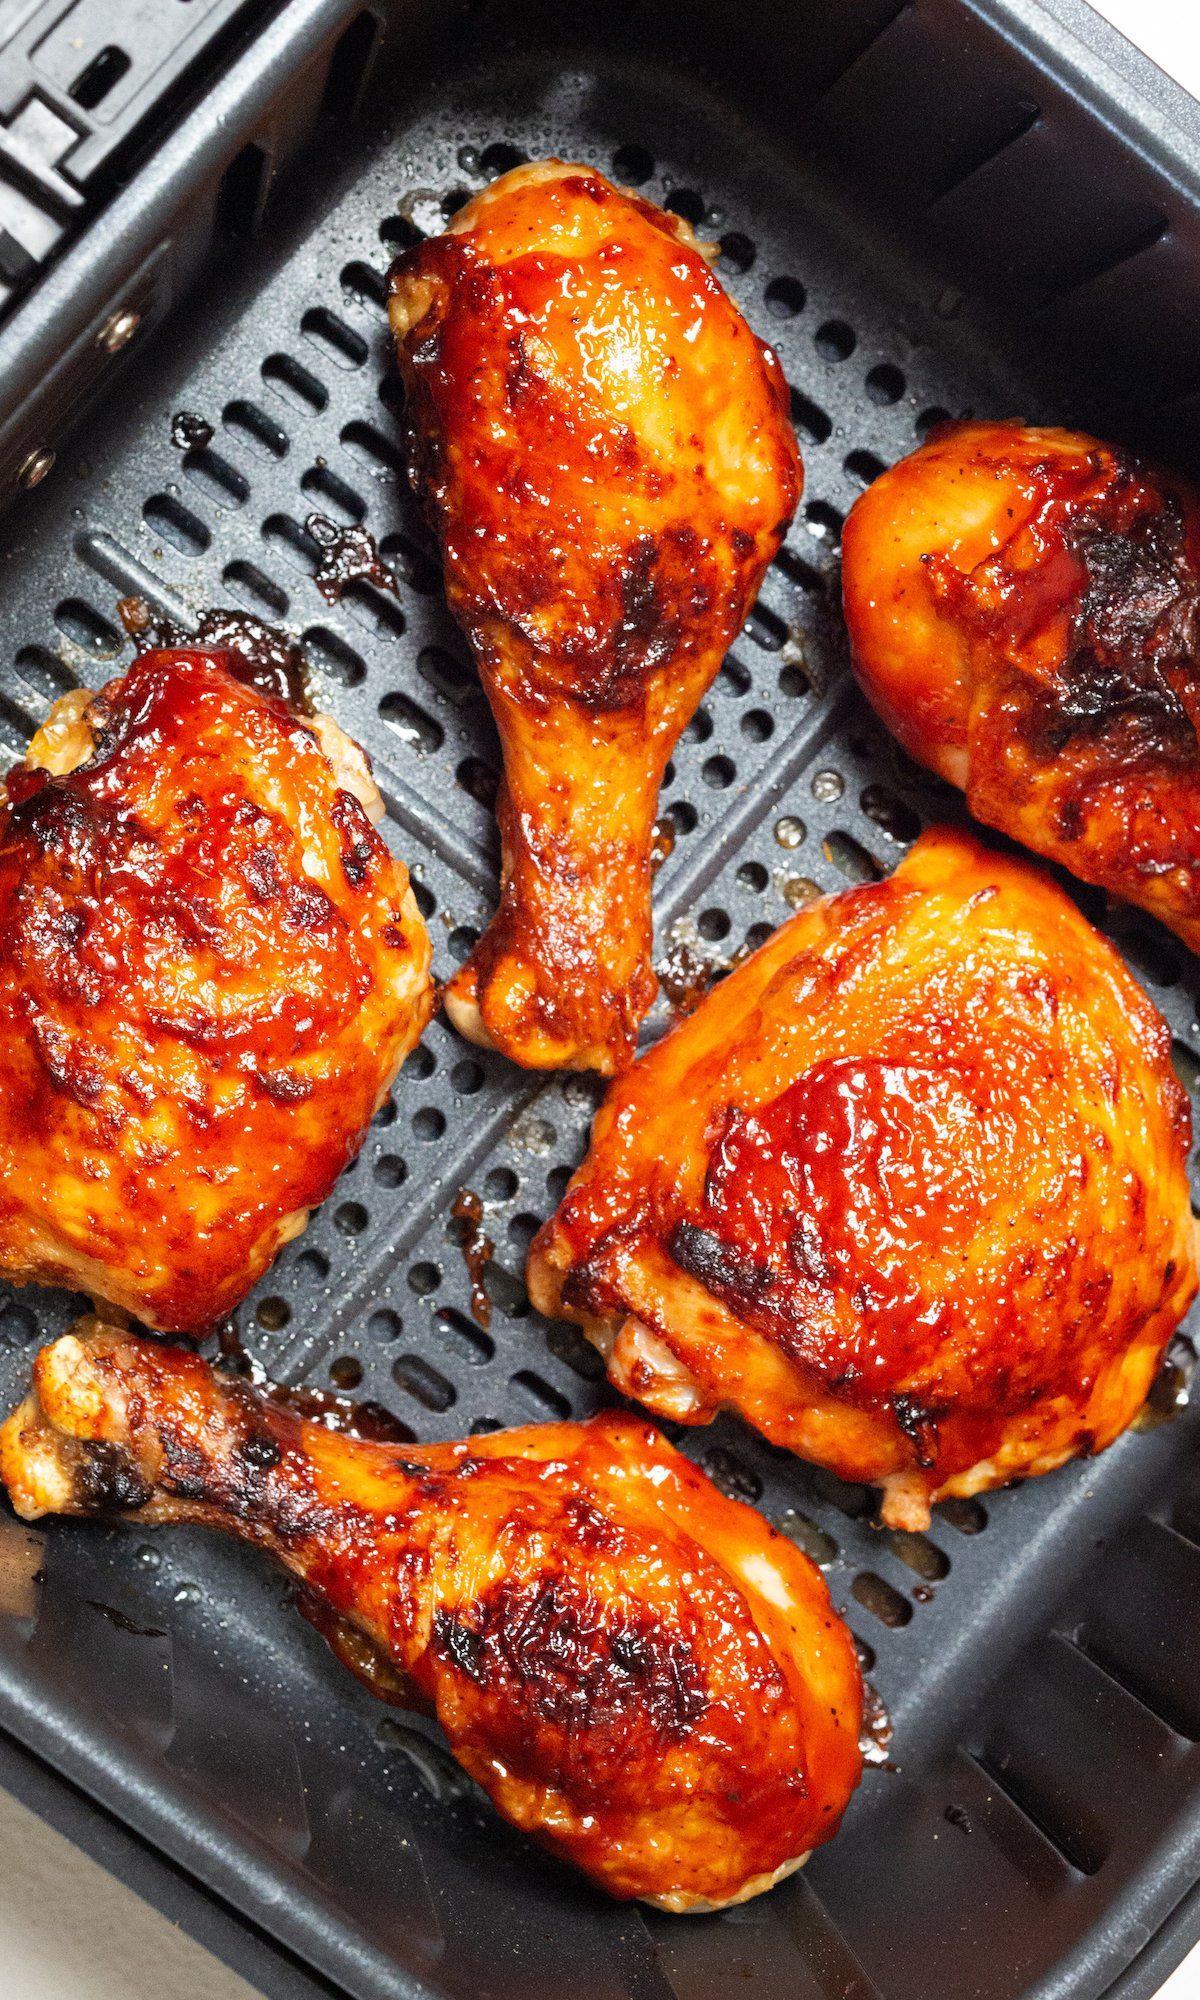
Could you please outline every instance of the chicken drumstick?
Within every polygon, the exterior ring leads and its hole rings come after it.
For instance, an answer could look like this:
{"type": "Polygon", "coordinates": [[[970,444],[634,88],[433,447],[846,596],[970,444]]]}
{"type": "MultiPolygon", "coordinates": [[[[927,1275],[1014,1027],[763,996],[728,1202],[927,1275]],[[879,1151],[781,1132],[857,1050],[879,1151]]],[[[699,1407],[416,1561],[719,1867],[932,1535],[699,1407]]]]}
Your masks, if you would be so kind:
{"type": "Polygon", "coordinates": [[[742,624],[799,499],[802,473],[777,358],[749,330],[679,219],[616,189],[595,171],[551,161],[510,171],[458,212],[446,234],[404,253],[393,270],[391,312],[406,389],[411,474],[442,546],[448,599],[474,650],[501,734],[505,776],[497,806],[503,847],[501,905],[490,929],[445,992],[447,1011],[463,1033],[533,1067],[571,1066],[612,1074],[628,1062],[656,987],[650,965],[650,853],[659,784],[672,749],[742,624]]]}
{"type": "Polygon", "coordinates": [[[613,1383],[666,1416],[697,1424],[730,1403],[771,1439],[852,1479],[884,1485],[883,1520],[904,1529],[927,1527],[931,1500],[991,1488],[1107,1446],[1141,1407],[1170,1334],[1198,1288],[1188,1187],[1189,1105],[1171,1067],[1169,1031],[1112,948],[1048,879],[952,830],[925,834],[890,879],[829,898],[795,917],[611,1089],[595,1123],[591,1152],[532,1248],[527,1282],[537,1308],[577,1320],[606,1355],[613,1383]]]}
{"type": "Polygon", "coordinates": [[[1083,434],[996,422],[943,426],[917,451],[881,476],[854,505],[844,534],[844,596],[855,669],[865,692],[911,754],[965,789],[971,812],[1078,875],[1152,912],[1196,951],[1200,942],[1200,497],[1187,483],[1083,434]]]}
{"type": "Polygon", "coordinates": [[[304,1582],[313,1619],[345,1662],[385,1698],[434,1707],[459,1761],[507,1817],[618,1897],[642,1896],[670,1910],[701,1910],[743,1900],[769,1887],[835,1831],[860,1772],[861,1685],[852,1638],[834,1614],[819,1570],[750,1508],[725,1498],[648,1424],[622,1414],[502,1432],[459,1443],[394,1447],[334,1435],[186,1352],[85,1322],[36,1356],[32,1392],[0,1429],[0,1473],[19,1514],[124,1512],[140,1523],[198,1521],[260,1544],[304,1582]]]}

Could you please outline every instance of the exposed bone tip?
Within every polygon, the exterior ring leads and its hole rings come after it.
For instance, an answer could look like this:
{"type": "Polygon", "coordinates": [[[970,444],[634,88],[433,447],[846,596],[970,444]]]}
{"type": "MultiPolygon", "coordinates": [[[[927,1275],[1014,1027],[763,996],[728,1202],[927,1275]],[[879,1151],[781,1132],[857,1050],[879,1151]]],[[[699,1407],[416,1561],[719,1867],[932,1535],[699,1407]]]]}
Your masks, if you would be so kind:
{"type": "Polygon", "coordinates": [[[77,688],[59,697],[54,703],[44,722],[29,743],[24,761],[27,768],[44,770],[53,775],[66,775],[82,766],[91,758],[95,746],[92,731],[86,719],[86,713],[95,696],[91,688],[77,688]]]}
{"type": "Polygon", "coordinates": [[[883,1495],[879,1517],[884,1526],[911,1532],[924,1532],[930,1527],[932,1517],[928,1487],[924,1475],[912,1468],[890,1474],[883,1482],[883,1495]]]}
{"type": "Polygon", "coordinates": [[[333,770],[339,786],[359,801],[372,825],[379,825],[386,816],[386,808],[372,774],[366,754],[331,716],[319,711],[311,717],[311,727],[318,740],[322,752],[333,770]]]}
{"type": "Polygon", "coordinates": [[[496,1046],[485,1024],[478,1000],[474,976],[463,969],[444,989],[442,998],[446,1013],[456,1030],[475,1045],[493,1050],[496,1046]]]}
{"type": "Polygon", "coordinates": [[[682,1891],[639,1899],[652,1906],[672,1914],[691,1915],[720,1912],[739,1905],[767,1892],[806,1864],[811,1851],[807,1851],[799,1856],[787,1860],[774,1870],[753,1876],[732,1896],[716,1901],[682,1891]]]}

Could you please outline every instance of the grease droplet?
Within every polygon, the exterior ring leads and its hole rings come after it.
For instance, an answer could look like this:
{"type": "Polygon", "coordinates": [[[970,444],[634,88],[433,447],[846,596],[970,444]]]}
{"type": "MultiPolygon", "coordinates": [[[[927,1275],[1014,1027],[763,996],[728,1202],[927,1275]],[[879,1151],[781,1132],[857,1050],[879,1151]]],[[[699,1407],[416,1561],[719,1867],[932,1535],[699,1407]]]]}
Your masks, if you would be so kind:
{"type": "Polygon", "coordinates": [[[214,429],[211,423],[198,414],[187,411],[180,411],[173,416],[170,431],[170,441],[179,450],[201,449],[210,443],[214,435],[214,429]]]}

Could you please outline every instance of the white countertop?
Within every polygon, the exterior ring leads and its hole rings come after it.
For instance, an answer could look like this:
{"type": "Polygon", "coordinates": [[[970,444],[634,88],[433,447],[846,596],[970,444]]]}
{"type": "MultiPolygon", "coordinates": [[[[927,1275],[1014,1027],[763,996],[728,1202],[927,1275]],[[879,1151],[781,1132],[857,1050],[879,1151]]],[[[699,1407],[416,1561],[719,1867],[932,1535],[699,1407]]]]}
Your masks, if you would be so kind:
{"type": "Polygon", "coordinates": [[[1200,99],[1200,8],[1195,0],[1090,0],[1095,10],[1196,97],[1200,99]]]}
{"type": "Polygon", "coordinates": [[[4,2000],[259,2000],[254,1990],[143,1900],[12,1797],[0,1791],[0,1993],[4,2000]]]}
{"type": "MultiPolygon", "coordinates": [[[[4,2000],[258,2000],[253,1990],[214,1957],[15,1800],[0,1791],[0,1993],[4,2000]]],[[[1099,13],[1195,95],[1200,98],[1200,0],[1093,0],[1099,13]]],[[[1200,2000],[1200,1949],[1199,1945],[1160,1992],[1159,2000],[1200,2000]]]]}

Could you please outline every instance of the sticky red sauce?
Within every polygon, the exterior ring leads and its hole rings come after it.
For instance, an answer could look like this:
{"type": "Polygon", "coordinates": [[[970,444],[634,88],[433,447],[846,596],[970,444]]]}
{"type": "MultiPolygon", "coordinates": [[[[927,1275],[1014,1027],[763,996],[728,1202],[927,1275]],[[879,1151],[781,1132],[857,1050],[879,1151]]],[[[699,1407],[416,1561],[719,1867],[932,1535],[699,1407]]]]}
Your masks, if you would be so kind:
{"type": "Polygon", "coordinates": [[[220,654],[191,650],[147,654],[91,703],[95,755],[66,776],[18,765],[7,777],[8,810],[0,827],[0,1041],[5,1051],[0,1108],[0,1166],[11,1199],[0,1199],[0,1266],[21,1271],[31,1210],[114,1276],[153,1324],[200,1331],[227,1313],[271,1255],[270,1231],[279,1217],[322,1200],[360,1144],[407,1024],[388,984],[424,941],[402,910],[405,879],[354,797],[340,790],[313,733],[278,699],[245,688],[220,654]],[[319,839],[330,862],[318,882],[305,861],[319,839]]]}
{"type": "Polygon", "coordinates": [[[447,601],[474,648],[503,741],[507,773],[497,806],[504,857],[501,911],[450,989],[451,1005],[469,996],[495,1046],[529,1066],[624,1068],[652,999],[650,893],[657,785],[673,744],[741,626],[800,494],[801,471],[781,375],[693,246],[681,240],[671,216],[620,193],[596,174],[570,172],[532,184],[514,179],[457,216],[454,233],[414,246],[393,267],[392,291],[413,316],[400,341],[412,475],[444,557],[447,601]]]}
{"type": "Polygon", "coordinates": [[[817,1063],[771,1104],[748,1118],[732,1113],[709,1161],[705,1210],[747,1253],[818,1287],[868,1287],[873,1310],[902,1315],[919,1303],[912,1260],[931,1251],[942,1256],[970,1240],[994,1200],[996,1183],[1018,1167],[1011,1155],[1032,1137],[1019,1123],[1024,1093],[1016,1088],[998,1101],[994,1074],[986,1079],[969,1067],[941,1068],[859,1056],[817,1063]]]}
{"type": "Polygon", "coordinates": [[[973,814],[1090,881],[1155,913],[1197,950],[1200,939],[1200,493],[1180,477],[1084,434],[999,422],[972,422],[944,428],[878,480],[853,509],[845,533],[845,599],[855,667],[864,688],[907,749],[964,785],[973,814]]]}
{"type": "Polygon", "coordinates": [[[610,1411],[588,1423],[532,1427],[465,1442],[415,1446],[362,1443],[310,1423],[262,1389],[217,1374],[195,1355],[103,1328],[84,1336],[89,1365],[106,1389],[106,1437],[82,1442],[52,1427],[55,1387],[5,1462],[9,1477],[34,1444],[58,1459],[75,1513],[134,1511],[143,1521],[203,1519],[273,1552],[305,1586],[304,1607],[342,1658],[387,1700],[421,1698],[435,1709],[455,1753],[507,1815],[619,1896],[679,1890],[721,1899],[831,1836],[860,1773],[861,1681],[852,1643],[813,1564],[683,1461],[647,1423],[610,1411]],[[770,1601],[746,1590],[752,1556],[775,1580],[770,1601]]]}
{"type": "Polygon", "coordinates": [[[1170,1033],[1113,950],[1041,871],[990,854],[964,834],[927,833],[889,881],[856,889],[794,918],[613,1087],[597,1120],[593,1150],[532,1252],[534,1289],[573,1316],[639,1319],[684,1361],[703,1392],[702,1414],[733,1402],[771,1438],[870,1483],[906,1467],[930,1474],[929,1488],[1011,1447],[1013,1467],[1100,1448],[1137,1412],[1158,1355],[1196,1288],[1186,1176],[1191,1113],[1170,1061],[1170,1033]],[[702,1287],[737,1323],[701,1330],[694,1288],[702,1287]]]}

